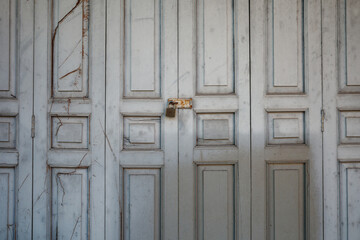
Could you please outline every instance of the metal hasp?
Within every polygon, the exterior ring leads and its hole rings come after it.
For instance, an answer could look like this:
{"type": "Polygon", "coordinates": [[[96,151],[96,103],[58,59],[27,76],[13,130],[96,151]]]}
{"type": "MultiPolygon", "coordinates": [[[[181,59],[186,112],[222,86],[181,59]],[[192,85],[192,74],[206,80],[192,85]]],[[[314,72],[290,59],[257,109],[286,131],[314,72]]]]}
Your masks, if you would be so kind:
{"type": "Polygon", "coordinates": [[[184,109],[191,109],[192,107],[192,99],[185,99],[169,98],[167,104],[166,113],[164,114],[168,117],[175,117],[177,108],[184,109]]]}
{"type": "Polygon", "coordinates": [[[168,101],[168,105],[172,102],[176,107],[178,109],[192,109],[192,98],[185,99],[181,98],[169,98],[168,101]]]}

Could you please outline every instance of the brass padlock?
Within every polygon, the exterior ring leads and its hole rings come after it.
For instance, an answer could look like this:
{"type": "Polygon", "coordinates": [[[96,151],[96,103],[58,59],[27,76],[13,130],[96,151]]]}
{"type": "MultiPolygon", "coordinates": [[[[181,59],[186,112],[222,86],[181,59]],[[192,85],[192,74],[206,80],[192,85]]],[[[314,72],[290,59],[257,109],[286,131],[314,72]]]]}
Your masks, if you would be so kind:
{"type": "Polygon", "coordinates": [[[166,116],[169,117],[175,117],[176,113],[176,104],[178,103],[170,101],[168,104],[168,107],[166,109],[166,116]]]}

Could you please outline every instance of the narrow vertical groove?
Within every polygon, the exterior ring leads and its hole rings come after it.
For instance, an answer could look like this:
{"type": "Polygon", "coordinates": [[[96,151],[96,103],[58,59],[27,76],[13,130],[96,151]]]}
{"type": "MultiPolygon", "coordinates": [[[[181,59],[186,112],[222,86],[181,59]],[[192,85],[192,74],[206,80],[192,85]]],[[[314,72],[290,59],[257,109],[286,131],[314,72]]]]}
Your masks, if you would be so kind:
{"type": "MultiPolygon", "coordinates": [[[[104,66],[104,95],[104,106],[105,109],[104,124],[105,133],[107,133],[107,94],[107,83],[107,33],[108,32],[107,25],[107,14],[108,16],[107,7],[107,0],[105,0],[104,13],[105,11],[105,20],[104,18],[105,23],[105,27],[104,48],[105,53],[104,66]]],[[[106,240],[106,227],[107,217],[106,213],[107,203],[106,205],[107,201],[106,195],[107,197],[106,178],[106,166],[107,161],[106,148],[106,136],[104,136],[104,187],[104,204],[105,202],[104,211],[104,240],[106,240]]]]}
{"type": "Polygon", "coordinates": [[[251,82],[251,0],[248,0],[248,34],[249,38],[248,43],[248,57],[249,67],[248,71],[249,91],[249,107],[250,115],[249,113],[250,121],[250,137],[249,141],[250,145],[249,154],[250,160],[250,170],[249,168],[250,174],[250,223],[250,227],[249,231],[250,239],[252,239],[252,96],[251,91],[252,87],[251,82]]]}
{"type": "MultiPolygon", "coordinates": [[[[180,172],[180,165],[179,159],[180,161],[180,156],[179,152],[180,150],[179,141],[180,143],[179,134],[180,129],[179,126],[180,123],[179,118],[180,110],[176,110],[178,111],[177,118],[177,176],[178,174],[177,179],[178,179],[177,184],[177,220],[178,218],[177,225],[178,225],[177,230],[177,236],[179,240],[180,238],[179,232],[180,226],[180,208],[179,204],[180,200],[180,172]]],[[[177,97],[180,97],[179,86],[180,85],[179,80],[179,1],[182,1],[180,0],[176,0],[176,5],[177,9],[176,10],[177,14],[176,18],[177,25],[176,23],[177,33],[176,39],[177,45],[177,64],[177,70],[176,68],[177,74],[177,97]]]]}
{"type": "MultiPolygon", "coordinates": [[[[321,109],[324,109],[324,81],[323,76],[324,78],[323,58],[323,31],[322,33],[323,25],[323,9],[322,0],[320,2],[320,51],[321,61],[320,59],[321,65],[321,109]]],[[[324,206],[325,202],[324,203],[325,198],[324,187],[324,165],[325,161],[324,156],[324,137],[325,127],[324,125],[324,130],[321,134],[321,138],[322,164],[322,182],[321,180],[322,188],[322,239],[324,240],[325,234],[325,229],[324,225],[325,221],[325,217],[324,210],[325,210],[324,206]]]]}
{"type": "MultiPolygon", "coordinates": [[[[35,74],[34,76],[35,60],[35,42],[34,44],[35,38],[35,2],[37,1],[33,1],[32,12],[33,10],[32,17],[33,17],[32,22],[33,26],[32,33],[32,61],[33,59],[32,66],[32,97],[31,95],[32,101],[32,114],[34,117],[35,112],[34,109],[35,105],[34,96],[35,74]]],[[[34,143],[34,138],[32,138],[32,154],[31,152],[32,164],[31,166],[32,170],[32,176],[31,181],[32,179],[31,202],[31,239],[33,239],[33,231],[34,213],[33,215],[34,202],[33,198],[34,192],[34,147],[35,141],[34,143]]],[[[36,131],[35,133],[34,137],[36,135],[36,131]]]]}

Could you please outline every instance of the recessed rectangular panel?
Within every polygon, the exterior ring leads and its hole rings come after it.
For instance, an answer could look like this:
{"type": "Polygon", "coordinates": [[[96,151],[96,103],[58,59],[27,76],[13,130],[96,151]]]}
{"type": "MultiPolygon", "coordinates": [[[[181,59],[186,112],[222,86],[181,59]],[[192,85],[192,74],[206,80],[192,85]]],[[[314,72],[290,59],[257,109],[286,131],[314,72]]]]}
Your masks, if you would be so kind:
{"type": "Polygon", "coordinates": [[[268,164],[267,192],[268,194],[267,202],[268,216],[268,239],[273,240],[301,240],[305,239],[306,216],[305,213],[306,206],[305,202],[306,196],[305,188],[306,184],[304,164],[268,164]]]}
{"type": "Polygon", "coordinates": [[[57,142],[60,143],[81,143],[83,138],[82,136],[83,134],[83,124],[81,123],[63,123],[61,127],[61,131],[60,128],[57,135],[57,142]]]}
{"type": "Polygon", "coordinates": [[[139,239],[146,240],[160,240],[160,228],[161,230],[160,221],[161,211],[160,198],[161,200],[160,191],[160,169],[124,169],[124,180],[123,184],[124,198],[124,240],[135,240],[139,239]]]}
{"type": "Polygon", "coordinates": [[[339,61],[338,59],[339,67],[339,78],[340,92],[347,93],[360,93],[360,68],[359,70],[360,62],[360,48],[359,44],[360,34],[360,2],[356,0],[339,0],[339,44],[339,61]]]}
{"type": "Polygon", "coordinates": [[[304,34],[303,23],[304,19],[303,2],[302,0],[273,0],[268,2],[268,61],[269,65],[268,70],[268,93],[277,94],[300,93],[304,92],[304,62],[303,58],[304,48],[303,38],[304,34]]]}
{"type": "Polygon", "coordinates": [[[15,54],[16,44],[16,1],[8,0],[4,0],[0,2],[0,60],[0,98],[15,97],[15,83],[16,63],[15,54]]]}
{"type": "Polygon", "coordinates": [[[274,131],[273,136],[274,139],[295,138],[299,138],[300,137],[299,124],[299,120],[296,118],[282,118],[278,119],[274,119],[273,122],[274,131]]]}
{"type": "Polygon", "coordinates": [[[16,117],[0,117],[0,149],[3,148],[16,148],[16,117]]]}
{"type": "Polygon", "coordinates": [[[235,225],[235,209],[234,205],[235,201],[235,193],[234,165],[199,165],[197,169],[197,227],[198,231],[197,235],[197,239],[205,239],[209,240],[228,239],[226,240],[234,239],[235,225]]]}
{"type": "Polygon", "coordinates": [[[197,145],[235,145],[235,138],[234,134],[235,130],[235,118],[234,113],[201,113],[197,115],[197,145]]]}
{"type": "Polygon", "coordinates": [[[197,93],[202,94],[226,94],[234,92],[234,48],[233,44],[234,40],[234,17],[233,0],[198,0],[197,3],[197,84],[197,93]]]}
{"type": "Polygon", "coordinates": [[[0,239],[15,239],[15,234],[14,216],[15,210],[15,198],[14,200],[15,192],[15,172],[13,168],[0,168],[0,239]]]}
{"type": "Polygon", "coordinates": [[[133,144],[141,143],[148,144],[154,144],[155,142],[155,138],[156,124],[154,123],[138,124],[140,123],[130,123],[130,135],[129,142],[133,144]]]}
{"type": "Polygon", "coordinates": [[[360,163],[340,163],[340,207],[341,229],[341,239],[357,239],[360,235],[360,221],[359,223],[360,215],[360,167],[360,163]]]}
{"type": "Polygon", "coordinates": [[[53,93],[54,97],[64,98],[71,97],[86,97],[88,93],[88,57],[89,53],[88,48],[88,24],[89,12],[88,1],[66,0],[53,0],[53,11],[52,46],[52,61],[53,93]]]}
{"type": "Polygon", "coordinates": [[[68,169],[54,168],[52,171],[52,217],[52,239],[88,239],[88,219],[89,203],[90,195],[89,197],[88,174],[87,169],[68,169]]]}
{"type": "Polygon", "coordinates": [[[125,59],[125,65],[124,97],[134,97],[138,98],[145,97],[160,97],[160,70],[161,50],[160,46],[161,8],[161,0],[151,0],[147,1],[137,0],[125,0],[125,43],[124,47],[125,59]]]}
{"type": "Polygon", "coordinates": [[[268,112],[268,144],[272,145],[273,144],[305,144],[305,120],[304,122],[305,112],[268,112]]]}
{"type": "Polygon", "coordinates": [[[347,117],[346,120],[346,137],[355,138],[360,138],[360,116],[358,117],[347,117]]]}
{"type": "Polygon", "coordinates": [[[124,117],[124,134],[123,139],[124,149],[159,149],[161,141],[161,121],[160,117],[124,117]]]}
{"type": "Polygon", "coordinates": [[[10,140],[10,122],[0,122],[0,142],[9,142],[10,140]]]}
{"type": "Polygon", "coordinates": [[[82,148],[83,149],[88,148],[89,140],[89,122],[88,117],[72,117],[54,116],[50,119],[52,119],[52,129],[51,133],[52,139],[52,148],[62,148],[67,149],[71,148],[76,149],[82,148]]]}
{"type": "Polygon", "coordinates": [[[339,115],[340,125],[339,123],[340,131],[339,129],[340,135],[340,143],[343,144],[360,144],[360,111],[340,111],[339,115]]]}

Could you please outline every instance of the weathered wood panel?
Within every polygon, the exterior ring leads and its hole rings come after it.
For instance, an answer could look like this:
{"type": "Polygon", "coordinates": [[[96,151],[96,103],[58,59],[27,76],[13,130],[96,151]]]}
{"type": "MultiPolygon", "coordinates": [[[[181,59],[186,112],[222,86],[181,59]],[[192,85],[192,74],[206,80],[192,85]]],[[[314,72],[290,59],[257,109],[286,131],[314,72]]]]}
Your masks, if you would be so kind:
{"type": "Polygon", "coordinates": [[[339,18],[338,25],[339,23],[338,30],[339,35],[338,38],[338,51],[339,60],[338,58],[339,66],[339,80],[340,92],[347,93],[360,93],[360,72],[359,68],[360,62],[360,48],[359,44],[360,34],[360,2],[356,0],[340,0],[338,3],[338,14],[339,18]]]}
{"type": "Polygon", "coordinates": [[[305,112],[268,112],[268,145],[281,144],[304,144],[305,142],[306,129],[305,120],[305,112]]]}
{"type": "Polygon", "coordinates": [[[268,2],[268,27],[267,31],[268,51],[268,93],[276,94],[293,93],[300,93],[304,92],[304,63],[303,54],[305,53],[303,37],[304,37],[304,19],[307,15],[304,15],[303,0],[272,0],[268,2]]]}
{"type": "Polygon", "coordinates": [[[325,114],[324,119],[323,146],[324,151],[323,162],[323,174],[324,182],[323,186],[324,202],[324,239],[333,240],[350,240],[359,238],[359,222],[360,218],[359,209],[359,194],[360,118],[360,95],[355,93],[360,93],[359,63],[360,49],[359,45],[360,33],[360,2],[355,0],[328,0],[322,2],[323,9],[322,14],[322,31],[323,39],[322,44],[323,106],[325,114]]]}
{"type": "Polygon", "coordinates": [[[360,163],[340,163],[340,203],[341,235],[341,239],[348,240],[357,239],[360,235],[360,213],[359,209],[360,205],[360,163]]]}
{"type": "Polygon", "coordinates": [[[323,155],[321,118],[322,100],[322,69],[321,60],[322,48],[321,17],[322,9],[320,0],[277,0],[261,1],[255,0],[250,2],[251,74],[251,92],[252,164],[252,239],[323,239],[323,221],[322,214],[324,209],[322,195],[323,183],[322,153],[323,155]],[[305,196],[304,185],[299,185],[304,177],[299,169],[306,165],[306,193],[311,201],[306,207],[298,200],[305,196]],[[275,170],[277,179],[270,178],[269,165],[275,168],[284,166],[284,170],[275,170]],[[274,188],[269,187],[269,181],[273,182],[274,188]],[[276,199],[269,197],[269,191],[276,199]],[[299,179],[295,178],[297,170],[298,172],[299,179]],[[275,211],[269,214],[271,208],[275,211]],[[306,214],[300,214],[306,210],[306,214]]]}
{"type": "Polygon", "coordinates": [[[233,93],[235,88],[234,83],[234,45],[234,15],[233,0],[197,0],[197,30],[197,93],[202,94],[224,94],[233,93]]]}
{"type": "Polygon", "coordinates": [[[90,130],[89,123],[89,117],[76,117],[52,116],[51,119],[51,144],[52,148],[62,149],[71,148],[83,149],[87,149],[89,145],[90,130]]]}
{"type": "Polygon", "coordinates": [[[295,240],[301,240],[305,239],[306,233],[306,191],[306,184],[304,164],[268,164],[268,175],[267,179],[268,185],[268,196],[267,200],[268,216],[268,237],[272,240],[286,240],[290,239],[295,240]]]}
{"type": "Polygon", "coordinates": [[[52,239],[88,239],[88,222],[89,200],[89,195],[88,176],[87,169],[70,169],[52,168],[52,239]]]}
{"type": "Polygon", "coordinates": [[[16,139],[17,133],[16,135],[17,129],[17,118],[13,116],[9,117],[5,117],[1,116],[0,119],[0,149],[4,148],[11,149],[15,149],[16,147],[16,139]]]}
{"type": "Polygon", "coordinates": [[[124,117],[124,134],[123,139],[124,149],[160,149],[161,145],[160,146],[161,140],[161,117],[142,117],[124,117]]]}
{"type": "Polygon", "coordinates": [[[360,111],[339,111],[339,123],[340,143],[343,144],[360,144],[360,111]]]}
{"type": "Polygon", "coordinates": [[[197,115],[197,132],[196,136],[197,140],[197,145],[235,145],[235,113],[202,113],[197,115]]]}
{"type": "Polygon", "coordinates": [[[89,12],[88,0],[54,0],[52,6],[53,20],[52,43],[52,72],[53,96],[62,98],[71,97],[87,97],[88,95],[89,82],[88,73],[88,65],[89,51],[88,38],[89,28],[88,24],[89,12]]]}
{"type": "Polygon", "coordinates": [[[124,176],[124,237],[125,240],[135,240],[139,239],[150,240],[160,240],[160,221],[161,216],[160,195],[160,169],[124,169],[124,176]]]}
{"type": "Polygon", "coordinates": [[[17,22],[16,15],[16,1],[10,0],[5,0],[0,2],[0,17],[1,15],[0,24],[0,87],[0,98],[6,97],[7,98],[15,97],[16,79],[16,71],[17,67],[16,54],[16,26],[17,22]]]}
{"type": "Polygon", "coordinates": [[[234,178],[234,167],[231,165],[199,165],[197,171],[197,239],[215,240],[220,239],[229,240],[234,239],[236,213],[235,206],[235,190],[234,182],[236,181],[234,178]]]}
{"type": "Polygon", "coordinates": [[[15,208],[15,173],[14,168],[0,168],[0,226],[0,238],[5,240],[15,239],[15,208]]]}
{"type": "Polygon", "coordinates": [[[124,8],[125,14],[125,43],[124,47],[125,57],[124,72],[125,76],[124,89],[124,97],[148,97],[152,98],[156,97],[160,97],[161,61],[162,57],[160,45],[161,41],[161,0],[152,0],[148,1],[134,0],[126,0],[124,8]]]}

